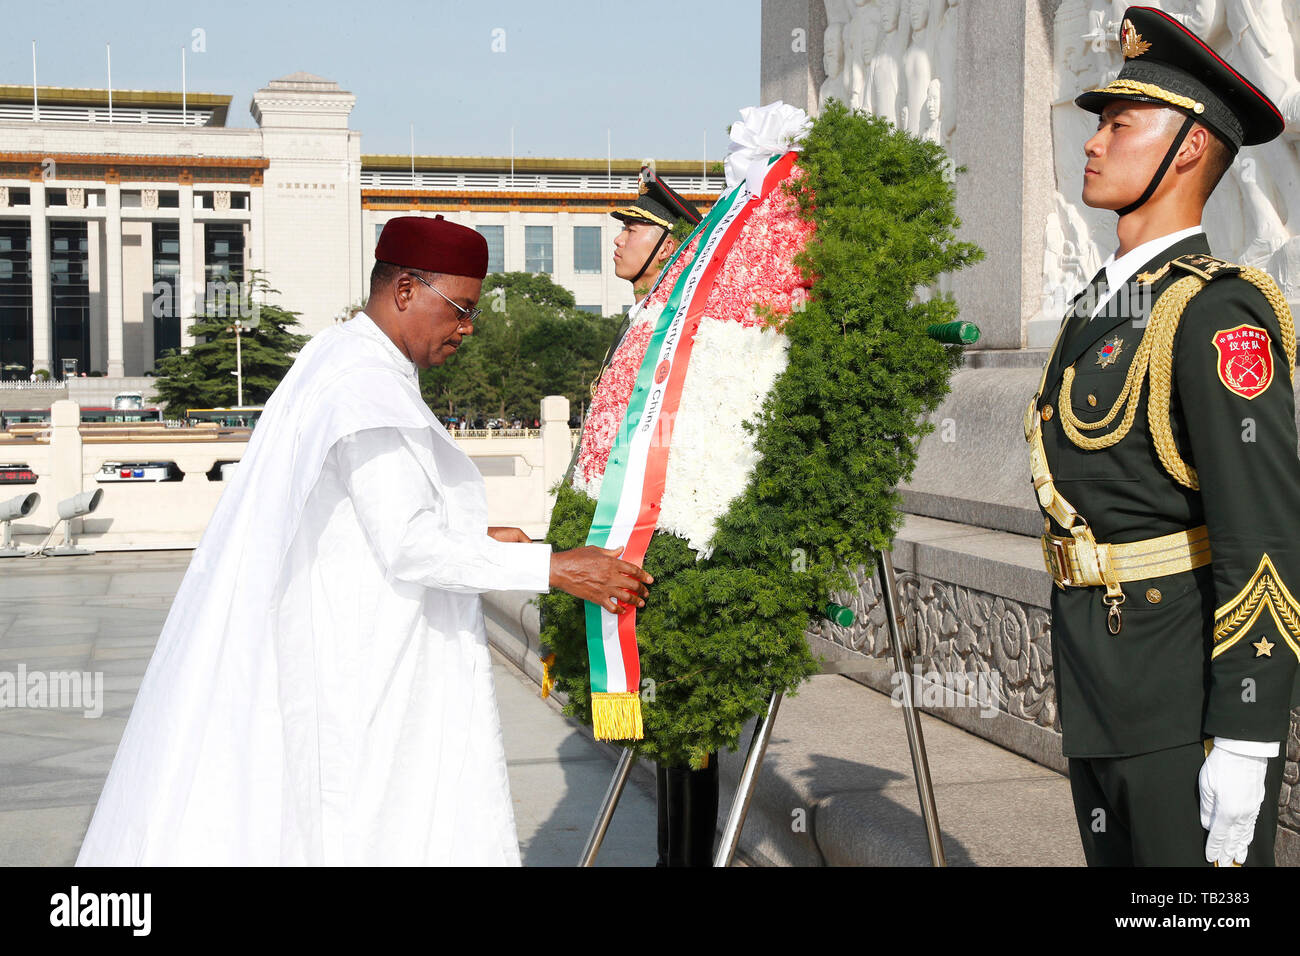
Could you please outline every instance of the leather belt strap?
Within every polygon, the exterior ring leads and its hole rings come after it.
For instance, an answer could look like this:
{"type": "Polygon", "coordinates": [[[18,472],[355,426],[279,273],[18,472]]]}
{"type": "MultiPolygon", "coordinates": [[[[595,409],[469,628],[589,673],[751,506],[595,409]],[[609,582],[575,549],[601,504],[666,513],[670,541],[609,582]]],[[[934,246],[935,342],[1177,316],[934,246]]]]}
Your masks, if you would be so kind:
{"type": "Polygon", "coordinates": [[[1087,521],[1057,489],[1048,464],[1037,403],[1046,385],[1047,375],[1067,323],[1063,323],[1043,370],[1038,391],[1027,406],[1024,419],[1025,438],[1029,444],[1033,484],[1040,505],[1071,537],[1066,539],[1048,535],[1042,539],[1047,569],[1059,587],[1106,587],[1101,601],[1108,608],[1107,627],[1112,635],[1118,635],[1122,628],[1122,606],[1126,599],[1120,582],[1175,573],[1210,562],[1208,533],[1204,527],[1168,536],[1122,545],[1098,544],[1087,521]],[[1203,535],[1203,555],[1199,544],[1194,546],[1191,535],[1203,535]]]}
{"type": "Polygon", "coordinates": [[[1041,538],[1046,566],[1058,588],[1077,587],[1110,586],[1111,581],[1122,582],[1165,576],[1180,573],[1210,564],[1212,559],[1207,527],[1203,525],[1187,531],[1125,544],[1104,544],[1073,537],[1067,539],[1047,534],[1041,538]]]}

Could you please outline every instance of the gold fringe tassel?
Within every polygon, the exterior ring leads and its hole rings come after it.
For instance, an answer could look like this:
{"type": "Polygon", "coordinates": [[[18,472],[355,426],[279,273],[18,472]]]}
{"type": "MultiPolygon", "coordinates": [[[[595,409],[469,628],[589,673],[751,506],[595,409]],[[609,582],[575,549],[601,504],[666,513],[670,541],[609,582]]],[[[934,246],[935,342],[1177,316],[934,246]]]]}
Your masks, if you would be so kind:
{"type": "Polygon", "coordinates": [[[556,658],[555,654],[551,653],[541,659],[543,674],[541,689],[541,698],[545,699],[549,697],[555,683],[555,681],[552,671],[556,658]]]}
{"type": "Polygon", "coordinates": [[[592,697],[592,713],[595,738],[601,740],[639,740],[644,737],[639,695],[634,692],[593,692],[592,697]]]}

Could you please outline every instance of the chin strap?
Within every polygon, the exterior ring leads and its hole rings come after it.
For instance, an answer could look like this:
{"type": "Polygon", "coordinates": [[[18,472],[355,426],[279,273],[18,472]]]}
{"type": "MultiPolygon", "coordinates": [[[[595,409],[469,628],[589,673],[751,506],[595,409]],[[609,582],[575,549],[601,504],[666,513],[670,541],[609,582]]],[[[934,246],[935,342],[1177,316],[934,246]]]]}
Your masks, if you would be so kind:
{"type": "Polygon", "coordinates": [[[1195,122],[1195,118],[1189,115],[1185,120],[1167,152],[1162,162],[1143,194],[1135,202],[1118,210],[1118,215],[1122,217],[1138,209],[1149,200],[1166,174],[1178,151],[1195,122]]]}
{"type": "Polygon", "coordinates": [[[664,229],[659,240],[643,265],[640,271],[630,280],[633,285],[643,276],[654,260],[663,244],[670,234],[669,230],[664,229]]]}

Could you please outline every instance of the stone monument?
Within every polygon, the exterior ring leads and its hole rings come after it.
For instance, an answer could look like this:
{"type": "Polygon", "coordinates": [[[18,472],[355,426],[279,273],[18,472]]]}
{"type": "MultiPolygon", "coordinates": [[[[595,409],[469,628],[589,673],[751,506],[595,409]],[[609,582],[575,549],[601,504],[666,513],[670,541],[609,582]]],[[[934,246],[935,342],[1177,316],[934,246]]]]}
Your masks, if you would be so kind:
{"type": "MultiPolygon", "coordinates": [[[[1074,97],[1115,77],[1122,63],[1118,29],[1128,3],[1117,0],[1040,0],[1018,4],[997,0],[763,0],[761,103],[781,99],[814,112],[831,97],[880,115],[916,136],[944,145],[954,163],[963,238],[983,246],[987,259],[943,286],[984,334],[952,381],[952,393],[932,419],[936,430],[922,442],[918,466],[903,495],[907,521],[893,548],[916,651],[914,665],[932,683],[992,687],[998,705],[992,718],[986,708],[938,703],[925,709],[1002,745],[1063,771],[1052,669],[1048,577],[1041,560],[1041,519],[1030,484],[1021,417],[1066,305],[1113,250],[1115,213],[1088,208],[1080,199],[1084,144],[1096,128],[1096,117],[1074,106],[1074,97]]],[[[1269,271],[1295,309],[1300,308],[1300,146],[1300,3],[1295,0],[1148,0],[1194,30],[1273,99],[1288,121],[1281,138],[1242,152],[1207,206],[1204,224],[1216,254],[1269,271]]],[[[864,654],[881,661],[867,682],[888,693],[891,687],[883,613],[873,579],[863,574],[857,592],[835,596],[859,613],[851,629],[821,621],[809,634],[815,650],[832,658],[864,654]]],[[[1278,863],[1300,864],[1300,719],[1293,713],[1279,821],[1278,863]]]]}

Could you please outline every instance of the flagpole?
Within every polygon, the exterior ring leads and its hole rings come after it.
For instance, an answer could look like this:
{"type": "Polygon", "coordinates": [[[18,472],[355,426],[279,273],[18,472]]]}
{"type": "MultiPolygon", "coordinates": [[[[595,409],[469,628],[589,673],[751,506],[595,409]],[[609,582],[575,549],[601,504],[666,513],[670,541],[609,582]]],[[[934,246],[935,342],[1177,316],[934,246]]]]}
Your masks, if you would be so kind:
{"type": "Polygon", "coordinates": [[[32,47],[33,92],[33,117],[34,121],[39,122],[40,118],[39,113],[39,106],[37,86],[37,68],[36,41],[32,40],[32,47]]]}
{"type": "Polygon", "coordinates": [[[106,43],[107,74],[108,80],[108,116],[110,125],[113,121],[112,87],[111,70],[111,44],[106,43]]]}
{"type": "Polygon", "coordinates": [[[184,45],[182,48],[182,118],[182,125],[187,125],[187,108],[186,57],[184,45]]]}

